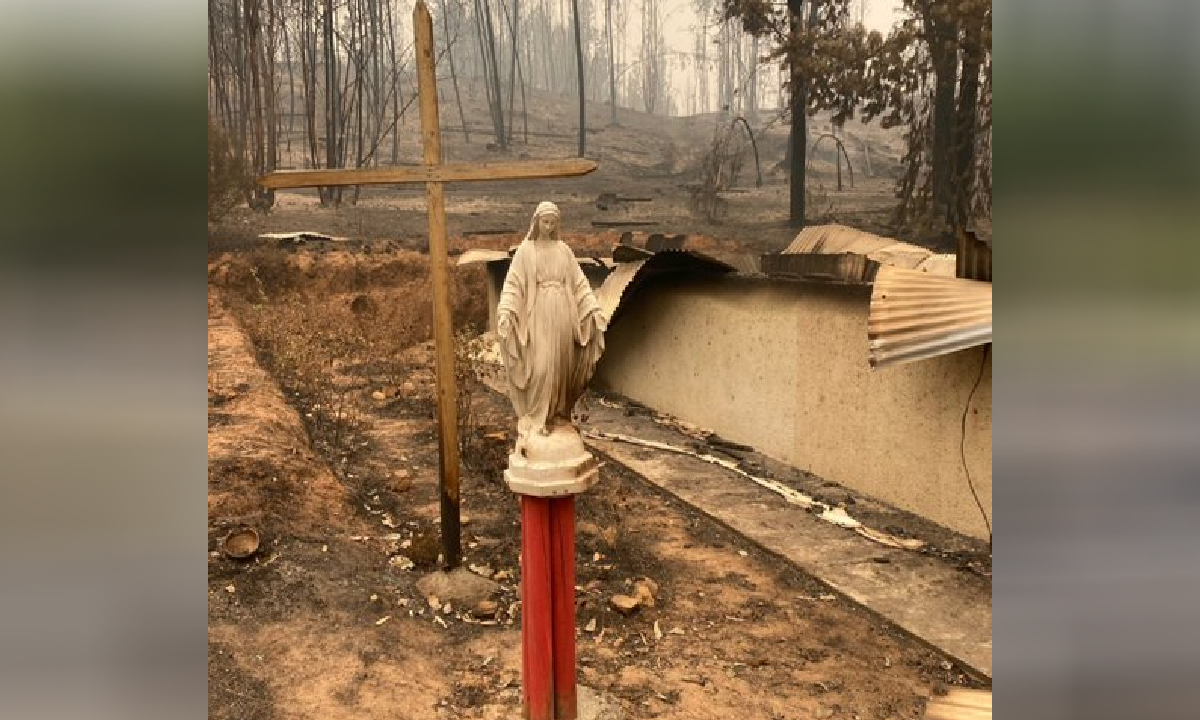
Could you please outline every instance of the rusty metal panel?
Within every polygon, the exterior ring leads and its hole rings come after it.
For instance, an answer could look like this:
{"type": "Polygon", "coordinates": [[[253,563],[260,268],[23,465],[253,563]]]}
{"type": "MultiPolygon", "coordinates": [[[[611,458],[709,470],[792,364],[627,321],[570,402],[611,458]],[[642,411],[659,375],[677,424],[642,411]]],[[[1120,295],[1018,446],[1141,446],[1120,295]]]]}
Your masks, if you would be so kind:
{"type": "Polygon", "coordinates": [[[958,238],[956,276],[962,278],[986,281],[992,281],[992,250],[988,243],[978,238],[975,232],[969,231],[963,231],[958,238]]]}
{"type": "Polygon", "coordinates": [[[793,279],[856,284],[869,284],[879,264],[863,255],[847,252],[836,254],[790,254],[764,255],[761,259],[762,272],[770,276],[793,279]]]}
{"type": "Polygon", "coordinates": [[[939,255],[925,248],[840,225],[832,224],[805,227],[781,255],[832,255],[853,254],[863,256],[880,264],[911,269],[921,269],[940,275],[952,276],[954,272],[953,257],[939,255]]]}
{"type": "Polygon", "coordinates": [[[880,266],[874,282],[868,319],[869,361],[873,367],[882,367],[925,359],[992,342],[992,283],[937,276],[929,273],[885,266],[880,266]]]}

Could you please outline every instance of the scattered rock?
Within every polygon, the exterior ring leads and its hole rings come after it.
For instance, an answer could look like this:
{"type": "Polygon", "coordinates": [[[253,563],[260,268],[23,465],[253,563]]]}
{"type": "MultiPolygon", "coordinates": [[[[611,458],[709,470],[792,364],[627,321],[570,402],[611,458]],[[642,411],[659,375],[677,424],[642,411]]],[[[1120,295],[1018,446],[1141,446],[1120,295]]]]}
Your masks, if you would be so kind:
{"type": "Polygon", "coordinates": [[[625,615],[629,615],[642,604],[639,598],[629,596],[621,594],[617,594],[610,597],[610,603],[616,610],[625,615]]]}
{"type": "Polygon", "coordinates": [[[452,603],[447,602],[442,606],[441,611],[444,615],[450,615],[453,611],[452,603]]]}
{"type": "Polygon", "coordinates": [[[584,521],[577,524],[577,532],[582,535],[586,535],[600,538],[610,547],[615,546],[617,537],[617,531],[615,527],[601,528],[593,522],[584,521]]]}
{"type": "Polygon", "coordinates": [[[597,620],[593,617],[586,625],[584,629],[587,632],[595,632],[597,625],[597,620]]]}
{"type": "Polygon", "coordinates": [[[615,547],[618,535],[616,527],[610,527],[605,529],[601,532],[601,536],[609,547],[615,547]]]}
{"type": "Polygon", "coordinates": [[[653,625],[653,633],[655,640],[662,640],[663,636],[663,633],[660,628],[658,620],[656,620],[653,625]]]}
{"type": "Polygon", "coordinates": [[[495,573],[491,578],[497,581],[507,580],[511,579],[513,575],[512,571],[508,570],[500,570],[495,573]]]}
{"type": "Polygon", "coordinates": [[[656,597],[659,588],[656,582],[648,578],[643,577],[635,580],[633,585],[634,591],[634,597],[643,605],[650,607],[656,606],[656,597]]]}
{"type": "Polygon", "coordinates": [[[459,568],[450,572],[433,572],[421,578],[417,583],[418,591],[427,596],[435,596],[445,602],[451,602],[460,607],[473,607],[488,599],[500,589],[498,583],[477,574],[465,568],[459,568]]]}
{"type": "Polygon", "coordinates": [[[499,603],[492,600],[482,600],[473,608],[473,614],[476,618],[483,619],[493,619],[499,610],[499,603]]]}
{"type": "Polygon", "coordinates": [[[832,717],[834,714],[834,710],[826,706],[819,706],[814,712],[813,717],[817,720],[825,720],[832,717]]]}
{"type": "Polygon", "coordinates": [[[428,606],[435,609],[440,607],[441,603],[440,599],[436,596],[430,596],[426,598],[428,606]]]}
{"type": "Polygon", "coordinates": [[[406,396],[410,397],[414,394],[416,390],[416,386],[410,381],[405,381],[400,388],[401,393],[406,396]]]}
{"type": "Polygon", "coordinates": [[[376,390],[371,395],[372,399],[379,401],[383,401],[386,399],[386,395],[382,391],[376,390]]]}
{"type": "Polygon", "coordinates": [[[473,564],[468,566],[469,570],[485,578],[492,578],[494,573],[492,569],[485,565],[475,565],[473,564]]]}

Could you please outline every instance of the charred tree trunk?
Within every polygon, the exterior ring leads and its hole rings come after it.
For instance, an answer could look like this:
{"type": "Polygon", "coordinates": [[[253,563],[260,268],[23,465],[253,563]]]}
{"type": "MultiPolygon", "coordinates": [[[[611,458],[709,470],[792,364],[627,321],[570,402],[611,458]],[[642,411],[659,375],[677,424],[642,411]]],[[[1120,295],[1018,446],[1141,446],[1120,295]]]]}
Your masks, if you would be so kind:
{"type": "Polygon", "coordinates": [[[956,232],[966,229],[971,210],[971,203],[974,192],[974,166],[978,120],[978,102],[980,86],[980,75],[983,59],[981,29],[977,24],[971,23],[966,26],[963,38],[962,74],[959,87],[955,140],[957,144],[953,190],[954,205],[952,219],[952,230],[956,232]]]}
{"type": "Polygon", "coordinates": [[[605,0],[605,20],[608,60],[609,90],[609,97],[611,113],[611,125],[616,126],[617,122],[616,88],[614,47],[612,29],[612,0],[605,0]]]}
{"type": "Polygon", "coordinates": [[[579,0],[572,0],[574,23],[574,32],[577,64],[578,90],[579,127],[578,136],[578,154],[581,158],[585,156],[586,140],[586,119],[585,115],[586,103],[584,71],[584,58],[582,42],[581,25],[579,6],[579,0]]]}
{"type": "Polygon", "coordinates": [[[516,39],[516,29],[519,19],[520,0],[513,0],[511,16],[508,20],[508,25],[510,41],[510,59],[508,92],[508,131],[511,137],[515,132],[513,124],[513,117],[518,59],[518,45],[516,39]]]}
{"type": "Polygon", "coordinates": [[[758,89],[759,39],[757,35],[751,38],[750,56],[749,60],[750,64],[749,76],[746,89],[746,106],[744,115],[752,122],[757,122],[758,102],[758,89]]]}
{"type": "MultiPolygon", "coordinates": [[[[326,102],[325,113],[326,167],[331,169],[340,167],[340,156],[338,151],[340,96],[337,75],[337,57],[334,41],[333,0],[324,0],[323,30],[325,73],[325,90],[326,102]]],[[[340,204],[341,194],[341,187],[323,187],[318,190],[323,205],[340,204]]]]}
{"type": "Polygon", "coordinates": [[[484,79],[488,92],[489,108],[493,123],[493,127],[497,145],[501,149],[507,148],[507,136],[505,129],[502,102],[502,87],[500,82],[496,51],[495,33],[490,10],[487,0],[476,0],[477,25],[479,33],[484,74],[484,79]]]}
{"type": "MultiPolygon", "coordinates": [[[[443,2],[442,15],[447,57],[457,106],[464,135],[465,142],[470,144],[470,136],[462,105],[453,52],[453,42],[451,35],[449,20],[449,2],[443,2]]],[[[461,19],[455,26],[460,27],[461,19]]]]}
{"type": "Polygon", "coordinates": [[[940,224],[949,220],[952,203],[955,152],[954,130],[955,118],[955,96],[958,64],[957,41],[957,29],[952,21],[931,13],[929,20],[930,41],[929,45],[934,73],[934,96],[932,122],[932,191],[934,222],[940,224]]]}
{"type": "MultiPolygon", "coordinates": [[[[793,228],[800,229],[806,225],[806,180],[805,176],[806,154],[807,83],[800,70],[797,57],[790,59],[790,88],[791,92],[790,105],[791,119],[789,177],[789,223],[793,228]]],[[[788,0],[789,18],[792,34],[798,33],[803,27],[803,14],[806,8],[805,0],[788,0]]],[[[809,0],[809,4],[815,4],[815,0],[809,0]]]]}

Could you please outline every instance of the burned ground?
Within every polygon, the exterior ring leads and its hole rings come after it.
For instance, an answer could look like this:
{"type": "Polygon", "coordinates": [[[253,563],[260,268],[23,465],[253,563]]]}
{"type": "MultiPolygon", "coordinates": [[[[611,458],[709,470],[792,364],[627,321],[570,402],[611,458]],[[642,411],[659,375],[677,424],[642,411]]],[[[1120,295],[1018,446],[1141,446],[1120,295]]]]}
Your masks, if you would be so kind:
{"type": "MultiPolygon", "coordinates": [[[[225,253],[210,258],[209,359],[209,510],[210,716],[220,718],[511,717],[520,711],[519,505],[499,478],[514,424],[507,401],[477,382],[467,383],[472,422],[462,481],[464,564],[497,580],[497,615],[480,618],[469,608],[432,608],[415,583],[437,564],[437,473],[432,360],[428,323],[427,256],[398,249],[362,253],[302,248],[225,253]],[[231,560],[219,552],[224,532],[249,524],[262,534],[262,549],[250,560],[231,560]]],[[[951,661],[834,595],[813,579],[607,459],[597,488],[578,499],[577,604],[580,682],[613,698],[630,718],[918,718],[926,699],[951,685],[978,684],[951,661]],[[654,581],[654,602],[623,616],[609,602],[642,577],[654,581]]],[[[484,317],[480,270],[454,269],[456,322],[479,324],[484,317]]]]}

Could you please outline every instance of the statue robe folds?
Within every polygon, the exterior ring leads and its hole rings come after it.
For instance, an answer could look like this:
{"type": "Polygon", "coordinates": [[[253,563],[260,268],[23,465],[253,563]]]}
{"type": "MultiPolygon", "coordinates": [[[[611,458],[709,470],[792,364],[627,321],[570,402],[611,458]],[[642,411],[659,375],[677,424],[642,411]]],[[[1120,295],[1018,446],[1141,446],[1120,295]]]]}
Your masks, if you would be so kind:
{"type": "Polygon", "coordinates": [[[571,249],[559,240],[526,238],[517,249],[505,279],[498,306],[500,348],[508,374],[510,396],[519,419],[518,425],[519,443],[533,430],[546,434],[557,424],[569,424],[573,407],[590,380],[604,348],[604,332],[608,324],[596,298],[571,249]]]}

